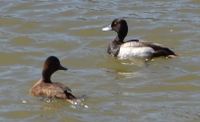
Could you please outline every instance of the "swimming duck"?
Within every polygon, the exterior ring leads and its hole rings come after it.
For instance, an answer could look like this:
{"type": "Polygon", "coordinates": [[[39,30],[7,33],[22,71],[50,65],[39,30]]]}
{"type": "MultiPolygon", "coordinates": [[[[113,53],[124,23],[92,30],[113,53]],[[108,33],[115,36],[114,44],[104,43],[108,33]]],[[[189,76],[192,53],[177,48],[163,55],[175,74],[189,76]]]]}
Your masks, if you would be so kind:
{"type": "Polygon", "coordinates": [[[64,99],[70,102],[75,102],[79,101],[72,93],[71,89],[65,85],[61,83],[57,82],[52,82],[51,79],[51,75],[58,70],[68,70],[68,69],[62,66],[61,66],[60,62],[58,58],[54,56],[51,56],[47,58],[43,66],[42,74],[42,78],[29,90],[30,94],[34,96],[40,96],[42,97],[51,99],[52,98],[64,99]]]}
{"type": "Polygon", "coordinates": [[[113,21],[108,27],[102,28],[102,31],[110,31],[114,30],[118,34],[116,38],[111,42],[110,41],[109,46],[107,51],[110,55],[111,54],[116,57],[123,58],[137,57],[141,58],[145,58],[149,59],[150,58],[163,56],[168,57],[173,57],[177,56],[172,50],[167,47],[163,46],[163,45],[147,41],[138,39],[135,39],[124,42],[124,38],[125,38],[128,32],[128,27],[127,23],[124,19],[120,18],[118,18],[114,20],[113,21]]]}

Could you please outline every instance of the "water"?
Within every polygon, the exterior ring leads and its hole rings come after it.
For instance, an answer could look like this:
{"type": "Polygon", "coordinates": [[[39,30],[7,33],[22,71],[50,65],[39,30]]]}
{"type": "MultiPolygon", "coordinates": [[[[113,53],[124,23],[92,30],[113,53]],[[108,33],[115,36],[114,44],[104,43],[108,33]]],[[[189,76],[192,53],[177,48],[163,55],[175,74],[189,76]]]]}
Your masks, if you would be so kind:
{"type": "Polygon", "coordinates": [[[44,121],[61,122],[65,121],[82,122],[106,121],[125,122],[199,122],[200,116],[200,69],[199,64],[200,56],[200,45],[199,41],[200,35],[200,20],[199,16],[200,10],[200,1],[196,0],[182,0],[176,1],[170,0],[166,1],[150,0],[103,1],[87,0],[74,0],[70,2],[63,0],[6,0],[0,2],[0,54],[1,58],[0,65],[0,91],[1,95],[0,100],[0,121],[5,122],[14,121],[27,122],[44,121]],[[116,36],[116,32],[102,32],[101,28],[110,24],[112,20],[121,16],[127,20],[129,27],[129,32],[126,39],[137,38],[144,39],[166,45],[170,47],[180,56],[172,59],[158,58],[145,64],[143,59],[125,60],[120,60],[107,54],[108,43],[116,36]],[[41,78],[41,68],[46,58],[51,55],[55,55],[61,60],[61,64],[69,69],[68,71],[58,71],[52,76],[52,81],[62,82],[70,87],[76,96],[86,95],[87,97],[80,105],[73,105],[62,100],[58,100],[51,103],[47,103],[29,95],[28,91],[36,81],[41,78]]]}

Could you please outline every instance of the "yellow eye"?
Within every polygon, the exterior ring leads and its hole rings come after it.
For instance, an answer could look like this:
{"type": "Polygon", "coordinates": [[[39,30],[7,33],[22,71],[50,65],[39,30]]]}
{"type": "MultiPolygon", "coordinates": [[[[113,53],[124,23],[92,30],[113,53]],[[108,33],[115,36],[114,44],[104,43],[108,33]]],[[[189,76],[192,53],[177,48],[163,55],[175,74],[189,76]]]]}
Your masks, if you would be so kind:
{"type": "Polygon", "coordinates": [[[114,22],[114,25],[117,25],[117,22],[114,22]]]}

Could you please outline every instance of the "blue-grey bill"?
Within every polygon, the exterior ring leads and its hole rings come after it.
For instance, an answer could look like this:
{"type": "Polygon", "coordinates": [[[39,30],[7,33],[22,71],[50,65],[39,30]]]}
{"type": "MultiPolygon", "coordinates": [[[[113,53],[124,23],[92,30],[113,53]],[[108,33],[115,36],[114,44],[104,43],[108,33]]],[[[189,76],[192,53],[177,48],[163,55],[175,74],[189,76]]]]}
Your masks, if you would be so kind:
{"type": "Polygon", "coordinates": [[[111,31],[112,29],[110,24],[108,27],[106,27],[102,28],[102,31],[111,31]]]}

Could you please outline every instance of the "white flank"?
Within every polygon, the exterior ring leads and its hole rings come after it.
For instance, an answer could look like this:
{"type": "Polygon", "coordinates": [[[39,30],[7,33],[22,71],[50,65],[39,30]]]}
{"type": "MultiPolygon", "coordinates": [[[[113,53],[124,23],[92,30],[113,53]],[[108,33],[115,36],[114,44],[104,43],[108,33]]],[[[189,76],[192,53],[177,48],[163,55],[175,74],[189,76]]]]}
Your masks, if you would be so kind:
{"type": "Polygon", "coordinates": [[[142,44],[137,42],[133,42],[129,43],[126,43],[122,45],[121,45],[118,55],[119,58],[129,58],[133,57],[144,58],[150,58],[152,55],[154,51],[151,47],[142,46],[142,44]]]}

